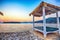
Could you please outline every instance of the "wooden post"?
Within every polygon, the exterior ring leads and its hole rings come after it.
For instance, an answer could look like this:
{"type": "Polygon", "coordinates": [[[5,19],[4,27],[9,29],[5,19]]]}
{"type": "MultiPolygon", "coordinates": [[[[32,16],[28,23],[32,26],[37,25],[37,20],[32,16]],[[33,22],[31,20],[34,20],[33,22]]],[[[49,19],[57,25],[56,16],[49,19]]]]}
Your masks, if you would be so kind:
{"type": "Polygon", "coordinates": [[[45,7],[43,5],[43,24],[44,34],[44,38],[46,38],[46,24],[45,13],[45,7]]]}
{"type": "Polygon", "coordinates": [[[34,14],[33,17],[33,29],[35,25],[34,24],[34,14]]]}
{"type": "Polygon", "coordinates": [[[56,12],[57,22],[57,26],[59,29],[59,33],[60,35],[60,31],[59,20],[58,12],[56,12]]]}

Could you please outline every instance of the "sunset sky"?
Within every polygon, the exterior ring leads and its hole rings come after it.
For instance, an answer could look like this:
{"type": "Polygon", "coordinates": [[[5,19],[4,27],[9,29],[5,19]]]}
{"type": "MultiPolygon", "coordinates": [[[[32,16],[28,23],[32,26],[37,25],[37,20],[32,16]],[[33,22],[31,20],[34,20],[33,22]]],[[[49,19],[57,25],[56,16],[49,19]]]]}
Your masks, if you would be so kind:
{"type": "MultiPolygon", "coordinates": [[[[5,22],[12,21],[20,21],[18,22],[23,21],[32,21],[32,16],[29,16],[30,13],[43,1],[47,2],[48,3],[53,4],[57,6],[60,6],[60,0],[0,0],[0,11],[4,13],[4,16],[1,16],[0,14],[0,22],[4,22],[5,20],[5,22]]],[[[54,14],[46,16],[48,17],[52,16],[52,17],[56,15],[54,14]]],[[[43,18],[39,17],[41,18],[38,18],[39,19],[41,20],[43,18]]],[[[60,14],[59,15],[60,17],[60,14]]],[[[36,18],[36,19],[37,19],[37,18],[36,18]]]]}

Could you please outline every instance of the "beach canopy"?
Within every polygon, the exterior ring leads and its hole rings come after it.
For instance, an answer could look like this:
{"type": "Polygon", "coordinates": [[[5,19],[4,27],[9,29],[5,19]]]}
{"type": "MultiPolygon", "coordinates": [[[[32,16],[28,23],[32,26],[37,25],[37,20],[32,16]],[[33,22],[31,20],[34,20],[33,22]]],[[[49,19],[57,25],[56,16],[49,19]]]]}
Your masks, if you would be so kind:
{"type": "Polygon", "coordinates": [[[1,11],[0,14],[1,15],[3,16],[3,13],[1,11]]]}
{"type": "Polygon", "coordinates": [[[50,4],[45,2],[41,2],[39,6],[32,12],[29,14],[30,16],[33,15],[33,27],[34,29],[40,32],[43,32],[45,39],[47,34],[47,33],[51,33],[54,32],[59,31],[59,35],[60,33],[60,27],[59,20],[58,11],[60,11],[60,7],[50,4]],[[46,21],[45,16],[53,13],[56,13],[57,23],[57,27],[59,28],[54,29],[56,28],[51,27],[47,27],[46,25],[46,21]],[[35,23],[34,20],[35,21],[34,17],[36,17],[34,16],[39,17],[43,16],[43,26],[41,27],[36,27],[34,23],[35,23]],[[48,29],[49,29],[49,30],[48,31],[48,29]],[[57,29],[57,30],[56,31],[56,29],[57,29]],[[53,30],[54,30],[54,31],[53,32],[53,30]]]}
{"type": "Polygon", "coordinates": [[[39,6],[32,12],[29,14],[30,16],[33,15],[37,17],[39,17],[43,15],[43,12],[42,8],[45,7],[45,12],[46,14],[44,15],[50,15],[48,14],[57,13],[55,12],[60,11],[60,7],[50,4],[45,2],[41,2],[39,6]]]}

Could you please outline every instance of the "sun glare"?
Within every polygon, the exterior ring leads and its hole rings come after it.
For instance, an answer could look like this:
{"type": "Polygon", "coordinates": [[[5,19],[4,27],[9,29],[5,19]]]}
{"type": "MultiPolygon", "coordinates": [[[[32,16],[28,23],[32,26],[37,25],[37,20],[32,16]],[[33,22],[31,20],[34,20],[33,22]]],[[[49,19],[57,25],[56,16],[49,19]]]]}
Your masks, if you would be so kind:
{"type": "Polygon", "coordinates": [[[8,21],[28,21],[30,20],[25,20],[29,18],[29,14],[28,16],[26,9],[22,6],[12,5],[7,6],[9,5],[6,6],[5,5],[1,11],[4,13],[4,16],[0,18],[4,18],[1,20],[8,21]]]}
{"type": "Polygon", "coordinates": [[[21,8],[13,6],[14,7],[8,7],[5,9],[4,10],[5,16],[12,17],[24,17],[26,14],[26,10],[25,12],[24,8],[21,8]]]}

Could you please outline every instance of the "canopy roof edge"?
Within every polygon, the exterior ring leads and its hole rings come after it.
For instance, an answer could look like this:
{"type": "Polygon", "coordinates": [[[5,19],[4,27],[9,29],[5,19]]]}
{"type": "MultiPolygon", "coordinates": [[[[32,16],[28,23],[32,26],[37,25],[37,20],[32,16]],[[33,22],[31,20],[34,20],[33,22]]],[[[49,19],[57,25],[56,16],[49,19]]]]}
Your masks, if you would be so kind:
{"type": "Polygon", "coordinates": [[[53,13],[57,13],[55,12],[60,11],[60,7],[50,4],[45,2],[41,2],[39,6],[37,7],[35,7],[37,8],[33,10],[35,11],[32,11],[29,15],[29,16],[33,15],[38,17],[42,16],[43,12],[42,14],[42,7],[45,7],[45,11],[46,15],[52,14],[53,13]]]}

